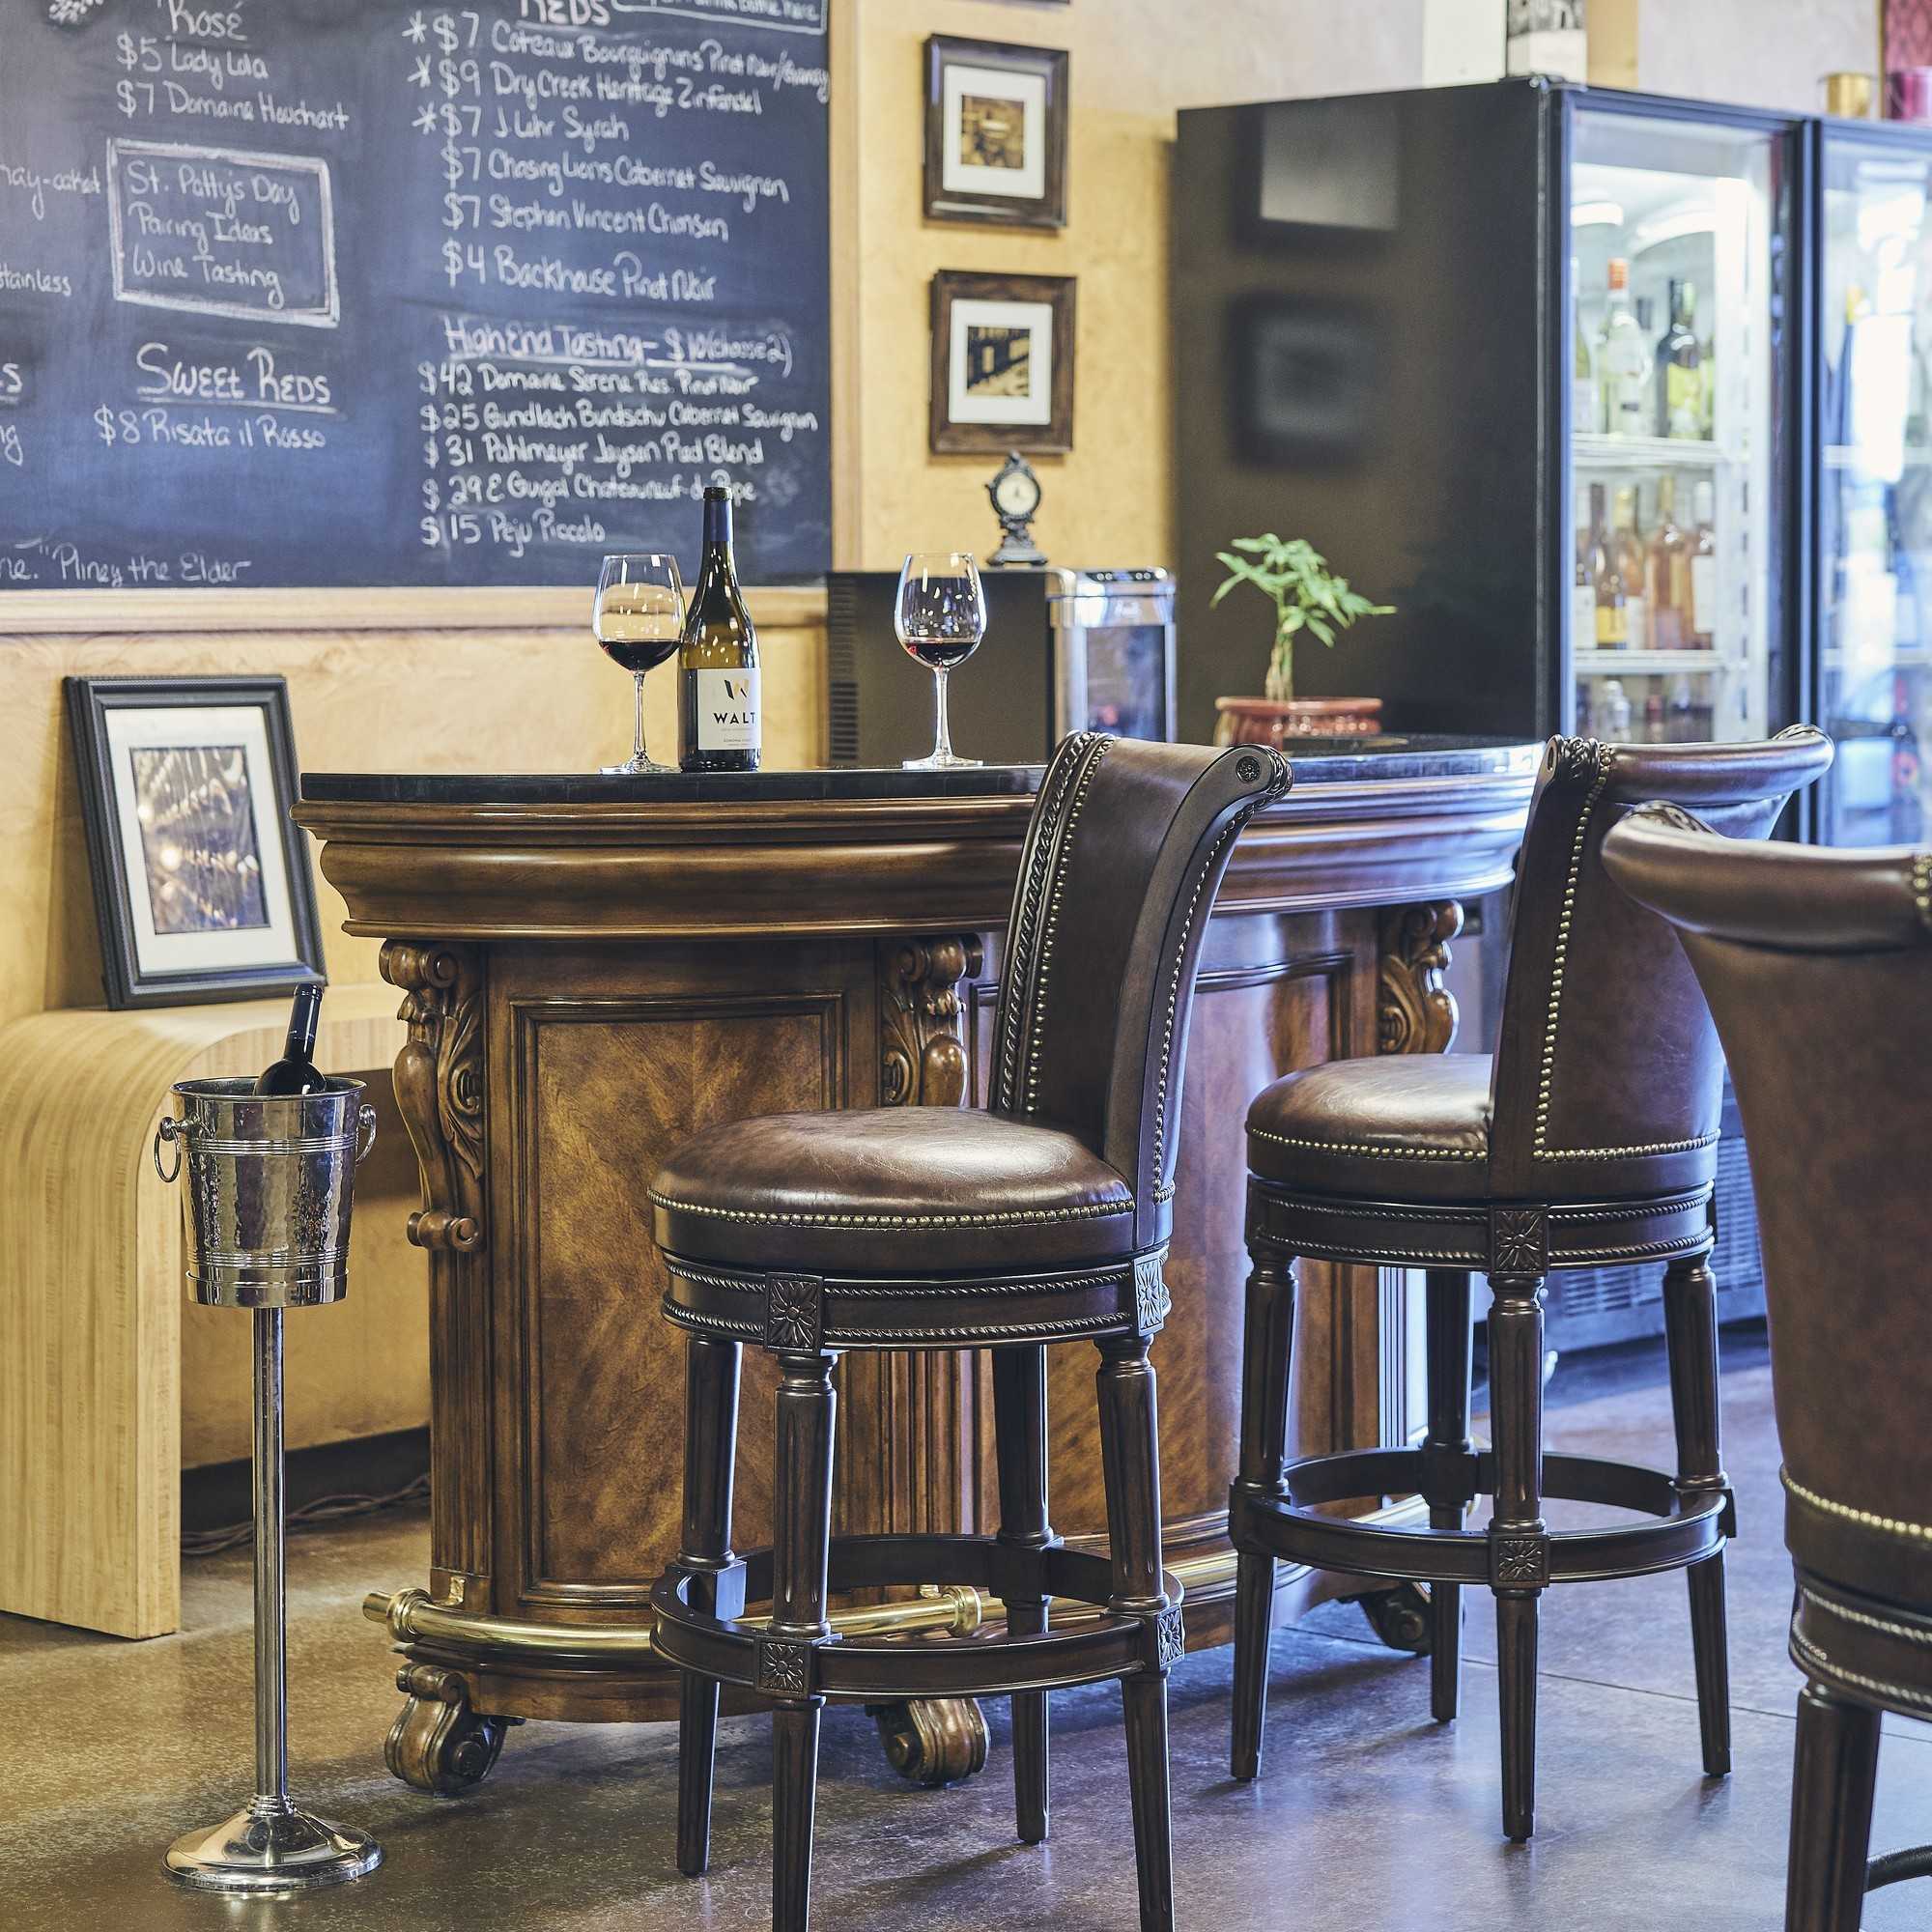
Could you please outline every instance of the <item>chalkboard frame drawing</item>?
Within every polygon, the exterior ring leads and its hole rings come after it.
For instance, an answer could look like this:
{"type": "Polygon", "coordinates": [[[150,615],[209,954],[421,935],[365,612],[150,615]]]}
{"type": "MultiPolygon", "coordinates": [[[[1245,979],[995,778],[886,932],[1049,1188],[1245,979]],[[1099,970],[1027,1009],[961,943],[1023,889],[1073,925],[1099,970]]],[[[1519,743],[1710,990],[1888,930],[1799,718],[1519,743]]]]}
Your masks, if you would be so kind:
{"type": "Polygon", "coordinates": [[[320,926],[308,844],[291,818],[297,768],[287,685],[283,677],[70,677],[64,681],[101,947],[104,989],[109,1009],[167,1007],[268,997],[324,978],[320,926]]]}
{"type": "Polygon", "coordinates": [[[935,454],[1066,454],[1073,448],[1076,277],[1023,274],[984,274],[943,270],[932,276],[929,446],[935,454]]]}
{"type": "Polygon", "coordinates": [[[1066,50],[933,34],[923,46],[925,86],[924,213],[928,219],[1052,229],[1065,228],[1067,219],[1068,55],[1066,50]],[[967,151],[988,103],[1018,111],[1018,140],[1001,138],[987,159],[975,161],[967,151]]]}

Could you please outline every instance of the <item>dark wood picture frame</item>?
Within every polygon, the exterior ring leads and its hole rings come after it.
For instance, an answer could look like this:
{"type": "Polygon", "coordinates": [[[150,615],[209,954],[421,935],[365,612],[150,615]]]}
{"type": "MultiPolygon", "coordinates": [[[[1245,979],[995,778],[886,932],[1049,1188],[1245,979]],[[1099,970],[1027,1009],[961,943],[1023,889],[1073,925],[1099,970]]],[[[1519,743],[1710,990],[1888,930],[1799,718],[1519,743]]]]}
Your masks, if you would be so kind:
{"type": "Polygon", "coordinates": [[[104,987],[109,1009],[205,1004],[272,996],[324,978],[320,923],[308,842],[289,815],[296,797],[297,766],[287,685],[282,677],[69,677],[64,682],[100,940],[104,987]],[[136,948],[129,873],[117,807],[118,780],[106,724],[116,710],[239,708],[261,709],[273,799],[253,798],[257,841],[278,838],[287,886],[294,956],[265,963],[159,973],[142,971],[136,948]]]}
{"type": "Polygon", "coordinates": [[[1053,229],[1065,228],[1067,219],[1068,51],[936,34],[926,39],[923,51],[925,90],[924,213],[927,219],[1053,229]],[[954,65],[991,69],[1038,79],[1044,90],[1043,170],[1042,193],[1037,199],[946,185],[945,160],[952,131],[948,126],[945,81],[948,68],[954,65]]]}
{"type": "Polygon", "coordinates": [[[1013,449],[1032,454],[1067,454],[1073,447],[1076,278],[1069,276],[974,273],[942,270],[932,277],[930,305],[929,447],[936,454],[1003,455],[1013,449]],[[1039,304],[1051,309],[1052,368],[1050,373],[1049,416],[1047,423],[953,421],[951,412],[951,354],[955,306],[964,300],[1039,304]]]}

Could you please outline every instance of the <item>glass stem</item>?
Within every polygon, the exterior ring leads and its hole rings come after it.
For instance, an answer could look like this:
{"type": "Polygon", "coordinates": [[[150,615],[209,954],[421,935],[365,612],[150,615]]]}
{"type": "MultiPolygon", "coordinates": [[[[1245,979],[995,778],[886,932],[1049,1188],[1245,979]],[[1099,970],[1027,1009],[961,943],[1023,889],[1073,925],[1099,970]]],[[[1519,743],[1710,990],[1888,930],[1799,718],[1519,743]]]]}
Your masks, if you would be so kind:
{"type": "Polygon", "coordinates": [[[948,668],[939,666],[934,671],[936,692],[935,762],[949,763],[953,755],[951,740],[948,708],[948,668]]]}
{"type": "Polygon", "coordinates": [[[634,673],[636,694],[634,765],[641,768],[646,763],[644,714],[644,672],[634,673]]]}

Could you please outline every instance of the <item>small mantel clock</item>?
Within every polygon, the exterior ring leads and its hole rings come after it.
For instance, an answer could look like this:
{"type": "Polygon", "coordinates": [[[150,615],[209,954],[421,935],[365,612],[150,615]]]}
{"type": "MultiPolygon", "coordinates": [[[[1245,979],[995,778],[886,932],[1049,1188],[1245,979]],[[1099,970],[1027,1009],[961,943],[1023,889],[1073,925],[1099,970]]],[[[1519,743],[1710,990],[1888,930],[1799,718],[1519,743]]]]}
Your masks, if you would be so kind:
{"type": "Polygon", "coordinates": [[[1032,537],[1031,525],[1041,501],[1041,487],[1034,470],[1017,451],[1010,451],[1002,467],[985,485],[1001,526],[1002,541],[987,560],[989,566],[1042,565],[1048,560],[1032,537]]]}

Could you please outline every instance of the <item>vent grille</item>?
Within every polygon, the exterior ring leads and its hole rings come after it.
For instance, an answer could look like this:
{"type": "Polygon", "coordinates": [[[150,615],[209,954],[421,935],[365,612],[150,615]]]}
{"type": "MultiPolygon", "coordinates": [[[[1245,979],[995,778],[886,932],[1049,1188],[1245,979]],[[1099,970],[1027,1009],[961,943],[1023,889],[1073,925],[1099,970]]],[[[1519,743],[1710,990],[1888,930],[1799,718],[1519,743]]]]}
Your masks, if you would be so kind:
{"type": "Polygon", "coordinates": [[[851,576],[834,574],[828,578],[827,702],[829,762],[836,767],[856,766],[860,760],[860,689],[857,669],[858,588],[851,576]]]}
{"type": "MultiPolygon", "coordinates": [[[[1662,1265],[1653,1264],[1552,1274],[1546,1289],[1547,1341],[1554,1349],[1587,1348],[1663,1332],[1662,1265]]],[[[1733,1109],[1727,1102],[1718,1155],[1717,1187],[1719,1239],[1710,1264],[1717,1280],[1719,1315],[1722,1321],[1744,1320],[1764,1313],[1763,1266],[1756,1207],[1746,1149],[1733,1109]]]]}

